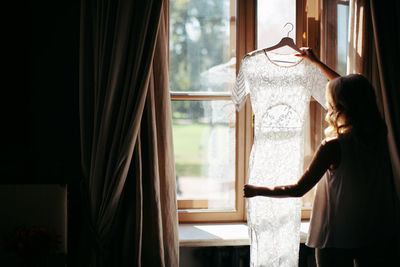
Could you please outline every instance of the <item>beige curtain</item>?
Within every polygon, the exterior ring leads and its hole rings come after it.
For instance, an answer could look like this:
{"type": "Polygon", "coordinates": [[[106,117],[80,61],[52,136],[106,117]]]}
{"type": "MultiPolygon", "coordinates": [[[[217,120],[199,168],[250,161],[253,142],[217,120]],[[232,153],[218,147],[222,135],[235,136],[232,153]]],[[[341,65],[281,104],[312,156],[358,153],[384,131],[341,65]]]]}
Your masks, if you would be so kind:
{"type": "MultiPolygon", "coordinates": [[[[375,45],[373,39],[372,23],[370,14],[369,1],[367,0],[351,0],[349,6],[349,39],[348,56],[347,73],[357,73],[362,74],[368,78],[375,88],[380,88],[380,86],[375,45]]],[[[378,93],[378,102],[381,104],[379,108],[382,108],[382,96],[378,93]]]]}
{"type": "Polygon", "coordinates": [[[172,119],[170,102],[168,69],[169,63],[169,50],[168,46],[169,40],[169,13],[168,2],[164,0],[159,30],[150,77],[149,91],[147,97],[142,120],[140,138],[141,155],[142,185],[140,190],[140,183],[136,187],[136,196],[142,196],[137,198],[137,204],[141,201],[141,209],[136,209],[136,225],[141,222],[142,226],[141,231],[137,231],[138,236],[137,240],[141,240],[137,247],[141,252],[139,266],[179,266],[178,257],[179,248],[176,191],[176,183],[172,136],[172,119]]]}
{"type": "Polygon", "coordinates": [[[400,81],[399,77],[400,70],[398,62],[400,61],[399,51],[400,43],[399,3],[396,1],[392,4],[366,0],[350,0],[349,25],[349,41],[347,73],[357,73],[365,75],[375,87],[378,100],[378,106],[386,121],[389,131],[388,135],[394,179],[398,196],[400,196],[400,109],[400,93],[399,95],[400,81]]]}
{"type": "Polygon", "coordinates": [[[82,266],[178,266],[178,230],[172,138],[171,117],[168,78],[168,31],[168,1],[102,0],[81,0],[80,107],[82,163],[83,174],[82,191],[87,230],[82,243],[82,266]],[[87,262],[83,260],[88,255],[87,262]]]}

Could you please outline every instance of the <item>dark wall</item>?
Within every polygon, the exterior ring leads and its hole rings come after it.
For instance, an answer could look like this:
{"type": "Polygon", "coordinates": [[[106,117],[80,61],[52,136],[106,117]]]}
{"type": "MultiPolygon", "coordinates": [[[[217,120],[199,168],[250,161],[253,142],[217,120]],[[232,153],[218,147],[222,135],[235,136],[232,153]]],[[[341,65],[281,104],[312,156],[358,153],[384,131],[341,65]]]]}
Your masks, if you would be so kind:
{"type": "Polygon", "coordinates": [[[9,5],[2,9],[7,11],[6,16],[1,16],[2,52],[2,57],[1,84],[0,111],[1,121],[0,172],[0,177],[2,182],[18,182],[26,177],[25,173],[31,164],[29,161],[31,147],[30,124],[30,76],[29,69],[30,47],[31,38],[30,35],[30,24],[28,4],[24,3],[23,7],[9,5]]]}
{"type": "Polygon", "coordinates": [[[31,8],[31,64],[30,68],[31,92],[30,96],[31,102],[30,110],[31,114],[30,126],[31,130],[31,140],[34,166],[33,171],[35,180],[39,182],[51,182],[56,179],[64,183],[69,183],[77,178],[80,171],[79,125],[78,102],[79,38],[79,1],[40,1],[32,1],[31,8]]]}
{"type": "Polygon", "coordinates": [[[80,171],[79,122],[78,108],[79,34],[79,1],[41,1],[24,2],[24,6],[12,6],[3,12],[9,12],[7,19],[3,24],[6,29],[3,38],[7,49],[3,50],[7,59],[3,62],[6,68],[2,89],[6,96],[2,98],[1,110],[3,138],[1,144],[1,174],[2,182],[17,183],[67,183],[77,178],[80,171]]]}
{"type": "Polygon", "coordinates": [[[68,184],[69,194],[69,235],[68,240],[71,254],[78,239],[77,232],[79,221],[79,210],[75,208],[79,203],[79,189],[78,185],[81,178],[78,99],[79,45],[79,30],[80,2],[76,0],[62,0],[58,1],[42,0],[22,1],[8,1],[7,7],[2,8],[2,47],[2,63],[3,67],[1,83],[0,112],[1,116],[0,169],[0,178],[2,183],[68,184]]]}
{"type": "MultiPolygon", "coordinates": [[[[250,246],[227,246],[225,247],[180,247],[179,254],[179,261],[181,266],[200,267],[206,267],[210,266],[221,267],[247,267],[250,263],[250,246]]],[[[316,265],[314,254],[314,249],[308,247],[304,244],[300,244],[298,267],[315,267],[316,265]]]]}

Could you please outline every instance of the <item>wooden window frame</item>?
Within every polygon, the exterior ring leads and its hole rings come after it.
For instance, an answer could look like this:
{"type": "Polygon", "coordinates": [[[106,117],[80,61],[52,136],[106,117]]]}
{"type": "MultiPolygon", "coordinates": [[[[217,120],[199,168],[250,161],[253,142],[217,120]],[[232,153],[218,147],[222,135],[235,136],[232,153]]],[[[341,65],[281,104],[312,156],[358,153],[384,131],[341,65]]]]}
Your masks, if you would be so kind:
{"type": "MultiPolygon", "coordinates": [[[[333,0],[300,0],[302,2],[304,17],[302,21],[303,25],[302,40],[302,45],[305,46],[311,47],[317,55],[319,55],[320,60],[336,71],[337,67],[337,23],[334,23],[335,27],[331,27],[332,24],[328,23],[328,20],[337,19],[337,4],[349,5],[349,1],[333,0]],[[315,11],[312,17],[306,10],[314,9],[315,11]]],[[[310,103],[310,132],[314,133],[311,137],[311,143],[310,145],[314,152],[316,151],[324,135],[323,130],[328,126],[325,120],[326,111],[313,99],[310,103]]],[[[311,209],[302,209],[302,219],[309,219],[311,214],[311,209]]],[[[308,164],[306,161],[304,165],[308,164]]]]}
{"type": "MultiPolygon", "coordinates": [[[[235,194],[235,207],[233,210],[213,211],[215,210],[200,209],[208,206],[204,201],[190,200],[178,200],[178,215],[180,223],[211,222],[232,222],[245,221],[245,202],[242,190],[247,175],[248,161],[253,140],[251,117],[251,108],[248,100],[240,112],[236,112],[236,136],[235,145],[236,149],[235,194]],[[191,208],[196,206],[198,209],[191,208]]],[[[256,12],[256,0],[236,0],[236,16],[230,19],[236,19],[236,68],[238,72],[241,60],[245,54],[255,49],[256,45],[256,23],[257,19],[256,12]]],[[[230,93],[214,93],[210,94],[191,92],[171,92],[171,101],[182,100],[231,100],[230,93]]]]}
{"type": "MultiPolygon", "coordinates": [[[[322,12],[321,0],[296,0],[296,44],[300,47],[308,47],[312,48],[316,55],[320,55],[324,45],[321,41],[322,25],[321,26],[322,12]]],[[[309,124],[310,128],[309,130],[310,134],[310,155],[313,155],[317,150],[323,137],[323,130],[326,126],[324,122],[325,112],[320,104],[313,98],[312,98],[309,104],[309,118],[310,120],[309,124]]],[[[302,206],[301,215],[301,220],[309,220],[311,216],[312,207],[306,208],[302,206]]],[[[313,200],[314,196],[314,190],[312,189],[302,198],[308,198],[313,200]]],[[[308,159],[304,158],[303,166],[305,170],[311,162],[312,156],[308,159]]]]}
{"type": "Polygon", "coordinates": [[[337,69],[337,53],[336,55],[337,47],[337,23],[335,23],[335,27],[332,27],[331,21],[337,20],[337,4],[345,5],[349,6],[349,1],[335,0],[320,0],[322,20],[321,39],[322,46],[321,53],[321,60],[331,68],[335,70],[337,69]]]}

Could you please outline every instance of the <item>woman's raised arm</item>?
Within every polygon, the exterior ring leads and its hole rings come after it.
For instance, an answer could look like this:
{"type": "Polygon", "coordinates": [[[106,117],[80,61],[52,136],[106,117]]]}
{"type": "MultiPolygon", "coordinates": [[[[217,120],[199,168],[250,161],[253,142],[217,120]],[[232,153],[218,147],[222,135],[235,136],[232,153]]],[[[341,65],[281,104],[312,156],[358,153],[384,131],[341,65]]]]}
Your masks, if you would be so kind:
{"type": "Polygon", "coordinates": [[[332,80],[340,76],[339,74],[330,68],[318,59],[315,55],[312,49],[307,47],[304,47],[299,49],[303,52],[301,53],[295,54],[295,56],[303,57],[307,59],[313,63],[317,65],[317,67],[321,69],[322,72],[326,75],[329,80],[332,80]]]}

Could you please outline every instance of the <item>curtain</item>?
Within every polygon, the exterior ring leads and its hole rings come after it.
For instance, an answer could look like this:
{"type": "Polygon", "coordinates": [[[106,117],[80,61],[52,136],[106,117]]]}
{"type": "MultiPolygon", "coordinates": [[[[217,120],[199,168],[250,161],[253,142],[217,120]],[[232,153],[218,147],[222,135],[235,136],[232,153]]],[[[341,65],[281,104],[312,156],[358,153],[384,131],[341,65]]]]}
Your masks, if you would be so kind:
{"type": "Polygon", "coordinates": [[[389,145],[395,184],[398,197],[400,197],[400,74],[400,66],[399,68],[400,56],[399,50],[400,44],[400,3],[396,1],[389,3],[384,1],[350,0],[348,67],[348,73],[360,73],[367,77],[375,87],[379,107],[386,121],[388,128],[388,139],[389,145]]]}
{"type": "Polygon", "coordinates": [[[400,65],[399,67],[400,57],[399,51],[400,43],[400,4],[397,0],[390,4],[383,1],[374,1],[371,1],[371,12],[375,43],[378,62],[378,67],[381,86],[382,100],[385,117],[389,132],[389,143],[393,169],[398,196],[400,196],[400,74],[400,65]]]}
{"type": "Polygon", "coordinates": [[[83,254],[88,254],[87,266],[178,266],[178,231],[172,139],[172,128],[168,80],[168,1],[102,0],[81,0],[80,72],[80,115],[82,168],[83,172],[82,192],[87,231],[87,235],[83,240],[83,254]]]}
{"type": "MultiPolygon", "coordinates": [[[[348,56],[347,73],[357,73],[362,74],[368,78],[375,88],[380,88],[380,83],[377,62],[376,48],[373,39],[372,23],[370,13],[369,1],[363,0],[354,1],[350,1],[349,12],[349,41],[348,56]]],[[[376,90],[380,110],[383,115],[382,98],[380,90],[376,90]]]]}

